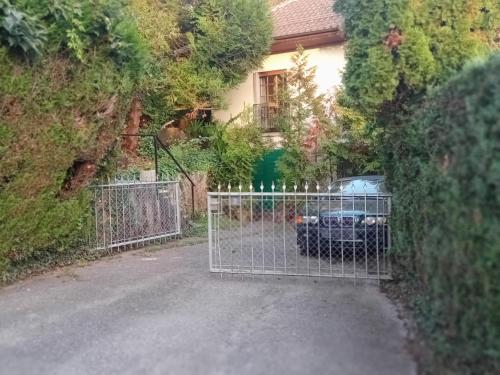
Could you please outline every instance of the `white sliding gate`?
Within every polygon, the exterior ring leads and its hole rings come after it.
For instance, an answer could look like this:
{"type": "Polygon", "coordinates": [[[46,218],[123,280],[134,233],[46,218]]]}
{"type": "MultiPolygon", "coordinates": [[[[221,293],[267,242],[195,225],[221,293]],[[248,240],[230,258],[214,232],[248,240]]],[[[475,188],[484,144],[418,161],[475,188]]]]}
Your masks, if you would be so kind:
{"type": "Polygon", "coordinates": [[[391,194],[373,193],[373,189],[368,189],[363,193],[345,194],[341,191],[333,194],[330,187],[323,193],[317,185],[316,192],[308,192],[307,184],[304,192],[298,192],[296,186],[291,193],[284,186],[281,192],[276,191],[273,185],[272,192],[254,191],[243,192],[241,185],[236,193],[229,188],[227,192],[208,192],[209,246],[210,272],[258,274],[289,275],[374,279],[390,279],[390,267],[387,254],[391,246],[389,214],[391,203],[391,194]]]}

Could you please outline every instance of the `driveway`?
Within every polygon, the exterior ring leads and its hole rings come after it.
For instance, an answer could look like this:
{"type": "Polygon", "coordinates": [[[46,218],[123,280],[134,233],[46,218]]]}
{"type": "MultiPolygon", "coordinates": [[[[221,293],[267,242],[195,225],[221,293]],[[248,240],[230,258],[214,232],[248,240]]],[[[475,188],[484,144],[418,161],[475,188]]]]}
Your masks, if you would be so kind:
{"type": "Polygon", "coordinates": [[[208,273],[207,244],[153,251],[138,250],[100,261],[84,267],[71,267],[0,289],[0,374],[218,374],[394,374],[415,374],[415,365],[405,348],[405,331],[394,307],[375,285],[362,282],[300,278],[222,276],[208,273]]]}

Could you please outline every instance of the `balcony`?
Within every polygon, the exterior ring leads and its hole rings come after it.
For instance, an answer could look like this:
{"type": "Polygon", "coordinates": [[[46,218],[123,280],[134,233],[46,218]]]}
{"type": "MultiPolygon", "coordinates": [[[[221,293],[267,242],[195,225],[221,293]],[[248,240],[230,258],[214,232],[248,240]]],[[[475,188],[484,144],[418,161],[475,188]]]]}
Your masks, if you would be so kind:
{"type": "Polygon", "coordinates": [[[279,118],[283,115],[283,108],[273,104],[264,103],[266,104],[254,104],[254,116],[256,120],[261,127],[263,132],[278,132],[280,131],[278,123],[279,118]]]}

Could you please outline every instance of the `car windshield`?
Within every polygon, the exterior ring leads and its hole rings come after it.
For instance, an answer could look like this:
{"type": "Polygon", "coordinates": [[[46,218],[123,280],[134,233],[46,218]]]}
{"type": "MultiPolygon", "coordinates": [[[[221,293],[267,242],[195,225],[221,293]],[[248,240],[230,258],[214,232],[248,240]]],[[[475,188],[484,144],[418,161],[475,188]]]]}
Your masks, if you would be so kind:
{"type": "Polygon", "coordinates": [[[347,178],[336,181],[332,186],[332,193],[355,194],[382,194],[386,192],[383,176],[375,176],[373,177],[347,178]]]}
{"type": "Polygon", "coordinates": [[[331,191],[334,195],[329,197],[325,196],[318,197],[316,201],[314,197],[306,209],[313,214],[318,211],[322,214],[329,212],[336,214],[342,212],[346,214],[357,212],[374,215],[388,215],[389,211],[389,206],[388,197],[383,195],[387,192],[385,188],[383,176],[367,176],[363,177],[356,177],[340,179],[333,184],[331,191]]]}

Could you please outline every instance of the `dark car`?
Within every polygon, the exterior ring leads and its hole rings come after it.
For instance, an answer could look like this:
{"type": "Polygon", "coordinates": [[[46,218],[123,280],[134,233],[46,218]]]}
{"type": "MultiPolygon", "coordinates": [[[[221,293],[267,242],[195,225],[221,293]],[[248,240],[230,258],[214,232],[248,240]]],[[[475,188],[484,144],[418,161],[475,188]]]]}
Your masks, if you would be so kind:
{"type": "Polygon", "coordinates": [[[358,176],[337,180],[332,186],[330,193],[320,194],[310,194],[304,201],[296,219],[297,237],[297,243],[302,255],[318,255],[318,251],[327,254],[338,253],[339,249],[343,251],[352,249],[370,255],[375,255],[388,248],[388,227],[387,223],[390,207],[390,199],[385,187],[383,176],[358,176]]]}

